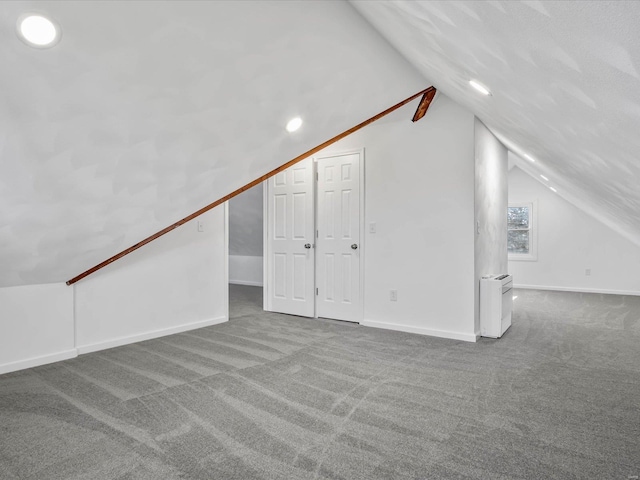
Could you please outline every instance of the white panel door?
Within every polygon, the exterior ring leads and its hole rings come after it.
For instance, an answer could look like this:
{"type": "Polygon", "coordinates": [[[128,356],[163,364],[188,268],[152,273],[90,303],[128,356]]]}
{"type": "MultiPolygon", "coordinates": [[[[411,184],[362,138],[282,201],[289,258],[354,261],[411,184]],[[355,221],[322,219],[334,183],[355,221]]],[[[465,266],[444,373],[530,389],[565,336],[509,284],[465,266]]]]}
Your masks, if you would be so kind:
{"type": "Polygon", "coordinates": [[[314,235],[314,183],[313,160],[309,158],[278,174],[268,180],[267,193],[268,204],[267,247],[267,309],[271,311],[309,317],[315,317],[314,235]]]}
{"type": "Polygon", "coordinates": [[[318,178],[317,195],[317,289],[317,316],[327,318],[351,321],[360,321],[361,309],[360,290],[361,286],[360,271],[360,153],[318,158],[317,163],[318,178]]]}

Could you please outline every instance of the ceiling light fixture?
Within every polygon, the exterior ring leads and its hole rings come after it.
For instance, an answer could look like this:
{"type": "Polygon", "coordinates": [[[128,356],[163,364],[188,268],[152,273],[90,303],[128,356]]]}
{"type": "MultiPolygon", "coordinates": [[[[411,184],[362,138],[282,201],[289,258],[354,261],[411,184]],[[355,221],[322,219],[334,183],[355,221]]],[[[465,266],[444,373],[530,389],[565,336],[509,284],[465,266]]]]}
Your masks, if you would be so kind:
{"type": "Polygon", "coordinates": [[[484,95],[491,95],[491,93],[485,86],[478,82],[474,80],[470,80],[469,83],[472,87],[484,95]]]}
{"type": "Polygon", "coordinates": [[[524,157],[528,160],[535,163],[535,159],[528,154],[524,154],[524,157]]]}
{"type": "Polygon", "coordinates": [[[549,187],[549,189],[555,193],[557,193],[557,190],[553,187],[549,187]]]}
{"type": "Polygon", "coordinates": [[[39,14],[25,14],[18,19],[17,26],[17,33],[19,38],[26,44],[32,47],[39,48],[49,48],[58,43],[61,35],[61,30],[53,21],[39,14]]]}
{"type": "Polygon", "coordinates": [[[286,126],[286,130],[289,132],[294,132],[300,128],[302,124],[303,123],[301,118],[299,117],[295,117],[288,122],[286,126]]]}
{"type": "Polygon", "coordinates": [[[546,181],[549,181],[549,178],[545,177],[547,176],[541,175],[540,176],[541,178],[546,181]]]}

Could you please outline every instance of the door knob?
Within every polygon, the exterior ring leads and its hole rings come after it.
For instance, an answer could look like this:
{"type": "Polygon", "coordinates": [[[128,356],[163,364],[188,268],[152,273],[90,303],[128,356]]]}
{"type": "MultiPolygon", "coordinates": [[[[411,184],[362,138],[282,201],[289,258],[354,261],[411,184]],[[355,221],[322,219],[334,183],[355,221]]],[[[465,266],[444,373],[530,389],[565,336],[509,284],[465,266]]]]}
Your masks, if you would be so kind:
{"type": "Polygon", "coordinates": [[[304,245],[304,248],[309,249],[311,248],[311,244],[309,243],[308,243],[304,245]]]}
{"type": "Polygon", "coordinates": [[[358,247],[358,245],[356,244],[352,244],[351,247],[352,249],[356,250],[358,247]]]}

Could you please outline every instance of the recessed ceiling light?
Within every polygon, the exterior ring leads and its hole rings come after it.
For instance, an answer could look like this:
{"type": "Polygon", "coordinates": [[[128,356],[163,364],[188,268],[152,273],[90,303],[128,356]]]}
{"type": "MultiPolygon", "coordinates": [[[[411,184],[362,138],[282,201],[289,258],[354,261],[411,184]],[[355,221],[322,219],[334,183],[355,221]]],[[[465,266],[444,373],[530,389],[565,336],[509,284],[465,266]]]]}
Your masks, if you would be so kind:
{"type": "Polygon", "coordinates": [[[60,40],[60,28],[51,20],[39,14],[26,14],[19,18],[17,24],[17,33],[19,38],[27,45],[38,48],[48,48],[53,46],[60,40]]]}
{"type": "Polygon", "coordinates": [[[535,162],[535,159],[528,154],[524,154],[524,157],[528,160],[532,162],[535,162]]]}
{"type": "Polygon", "coordinates": [[[294,132],[300,128],[302,124],[303,123],[301,117],[297,117],[292,119],[288,122],[286,126],[286,130],[289,132],[294,132]]]}
{"type": "Polygon", "coordinates": [[[485,86],[474,80],[470,80],[469,83],[472,87],[484,95],[491,95],[491,93],[485,86]]]}
{"type": "Polygon", "coordinates": [[[549,187],[549,189],[555,193],[557,193],[557,190],[553,187],[549,187]]]}
{"type": "Polygon", "coordinates": [[[545,177],[547,176],[541,175],[540,176],[541,178],[546,181],[549,181],[549,178],[545,177]]]}

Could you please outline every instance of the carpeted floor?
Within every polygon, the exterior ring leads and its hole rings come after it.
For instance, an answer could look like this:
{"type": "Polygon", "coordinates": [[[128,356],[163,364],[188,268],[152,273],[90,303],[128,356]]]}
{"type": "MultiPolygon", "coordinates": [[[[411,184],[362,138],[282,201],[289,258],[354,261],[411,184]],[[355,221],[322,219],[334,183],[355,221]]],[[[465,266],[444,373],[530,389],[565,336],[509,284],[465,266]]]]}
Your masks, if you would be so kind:
{"type": "Polygon", "coordinates": [[[261,312],[261,289],[231,286],[232,319],[229,323],[100,352],[47,366],[0,376],[0,479],[245,479],[627,479],[640,474],[640,297],[630,297],[518,290],[514,325],[500,341],[484,339],[475,344],[367,328],[333,321],[306,319],[261,312]]]}

